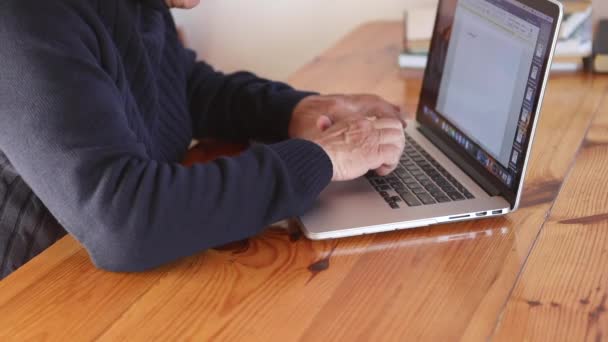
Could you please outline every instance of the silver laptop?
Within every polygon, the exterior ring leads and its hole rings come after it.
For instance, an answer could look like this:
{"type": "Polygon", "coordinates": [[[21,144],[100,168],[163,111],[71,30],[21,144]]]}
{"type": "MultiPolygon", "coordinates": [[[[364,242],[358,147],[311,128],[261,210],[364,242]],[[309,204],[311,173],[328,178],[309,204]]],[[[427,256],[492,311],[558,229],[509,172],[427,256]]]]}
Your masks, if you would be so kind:
{"type": "Polygon", "coordinates": [[[409,122],[405,131],[407,143],[398,168],[390,176],[380,177],[372,173],[355,181],[331,184],[322,194],[312,210],[300,218],[304,232],[310,239],[329,239],[425,226],[447,222],[484,218],[507,214],[519,206],[527,166],[563,12],[561,4],[553,0],[440,0],[428,61],[415,122],[409,122]]]}

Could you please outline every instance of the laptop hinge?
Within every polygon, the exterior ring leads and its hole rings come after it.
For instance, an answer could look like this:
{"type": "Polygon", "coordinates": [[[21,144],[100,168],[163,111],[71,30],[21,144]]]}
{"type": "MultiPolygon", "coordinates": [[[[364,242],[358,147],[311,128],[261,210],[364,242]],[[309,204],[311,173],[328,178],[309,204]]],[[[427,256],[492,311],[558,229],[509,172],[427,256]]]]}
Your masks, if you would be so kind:
{"type": "Polygon", "coordinates": [[[497,196],[501,194],[499,188],[492,184],[491,180],[473,167],[470,163],[434,133],[430,129],[423,126],[419,126],[418,129],[422,134],[434,144],[450,159],[478,184],[483,189],[491,196],[497,196]]]}

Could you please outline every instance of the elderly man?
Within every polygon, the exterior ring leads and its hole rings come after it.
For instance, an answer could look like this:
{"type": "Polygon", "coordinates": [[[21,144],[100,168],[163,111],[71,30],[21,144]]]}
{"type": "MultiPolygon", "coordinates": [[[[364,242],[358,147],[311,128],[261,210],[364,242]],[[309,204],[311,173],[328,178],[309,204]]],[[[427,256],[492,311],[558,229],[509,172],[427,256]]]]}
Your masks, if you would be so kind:
{"type": "Polygon", "coordinates": [[[297,91],[284,84],[263,80],[249,73],[221,74],[202,62],[195,62],[195,55],[180,44],[169,7],[193,8],[199,0],[4,0],[0,5],[0,278],[8,274],[68,232],[84,245],[96,266],[111,271],[141,271],[225,243],[255,235],[270,223],[304,213],[329,182],[353,179],[373,170],[383,175],[392,172],[404,147],[403,125],[397,108],[374,96],[325,96],[297,91]],[[180,166],[192,138],[210,138],[228,141],[261,141],[239,156],[188,167],[180,166]]]}

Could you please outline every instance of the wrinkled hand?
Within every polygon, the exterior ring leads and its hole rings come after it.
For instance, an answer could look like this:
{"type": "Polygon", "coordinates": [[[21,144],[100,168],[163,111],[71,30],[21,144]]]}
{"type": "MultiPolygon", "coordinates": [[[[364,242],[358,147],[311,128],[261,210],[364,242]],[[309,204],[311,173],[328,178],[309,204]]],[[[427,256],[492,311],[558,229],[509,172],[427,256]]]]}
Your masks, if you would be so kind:
{"type": "MultiPolygon", "coordinates": [[[[370,118],[384,124],[386,119],[393,123],[394,128],[401,123],[401,130],[400,134],[403,138],[403,130],[405,123],[399,107],[389,103],[376,95],[329,95],[325,96],[310,96],[301,101],[294,110],[289,127],[289,137],[294,138],[308,139],[312,136],[316,137],[333,126],[339,125],[338,131],[345,128],[344,124],[353,126],[353,122],[368,122],[370,118]]],[[[345,178],[355,178],[362,175],[369,170],[374,170],[381,175],[385,175],[393,171],[397,167],[396,162],[392,161],[367,170],[358,176],[345,178]]],[[[380,134],[376,124],[371,126],[372,129],[362,129],[356,133],[352,130],[347,134],[380,134]]],[[[400,148],[398,159],[403,149],[398,141],[396,146],[400,148]]],[[[373,137],[370,138],[369,144],[374,145],[373,137]]],[[[355,168],[354,165],[348,169],[355,168]]],[[[343,176],[340,180],[345,180],[343,176]]]]}
{"type": "Polygon", "coordinates": [[[390,103],[375,95],[338,95],[310,96],[303,99],[295,108],[292,117],[289,128],[289,136],[292,138],[300,138],[302,134],[305,134],[312,129],[323,129],[341,121],[358,117],[393,118],[405,122],[401,114],[401,109],[397,106],[390,103]]]}
{"type": "Polygon", "coordinates": [[[333,181],[345,181],[355,179],[364,175],[370,170],[375,170],[380,176],[389,175],[396,167],[404,148],[405,142],[402,122],[396,119],[384,118],[349,118],[334,124],[323,131],[319,130],[309,136],[301,137],[317,143],[328,155],[333,165],[333,181]]]}

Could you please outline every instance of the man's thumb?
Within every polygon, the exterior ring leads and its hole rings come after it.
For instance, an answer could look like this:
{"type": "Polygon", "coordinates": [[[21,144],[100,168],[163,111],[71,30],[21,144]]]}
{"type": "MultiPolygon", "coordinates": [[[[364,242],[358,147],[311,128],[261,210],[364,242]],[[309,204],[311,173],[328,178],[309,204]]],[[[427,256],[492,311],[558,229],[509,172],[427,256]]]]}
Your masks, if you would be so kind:
{"type": "Polygon", "coordinates": [[[317,127],[322,131],[324,131],[331,127],[333,123],[329,117],[325,115],[321,115],[317,120],[317,127]]]}

